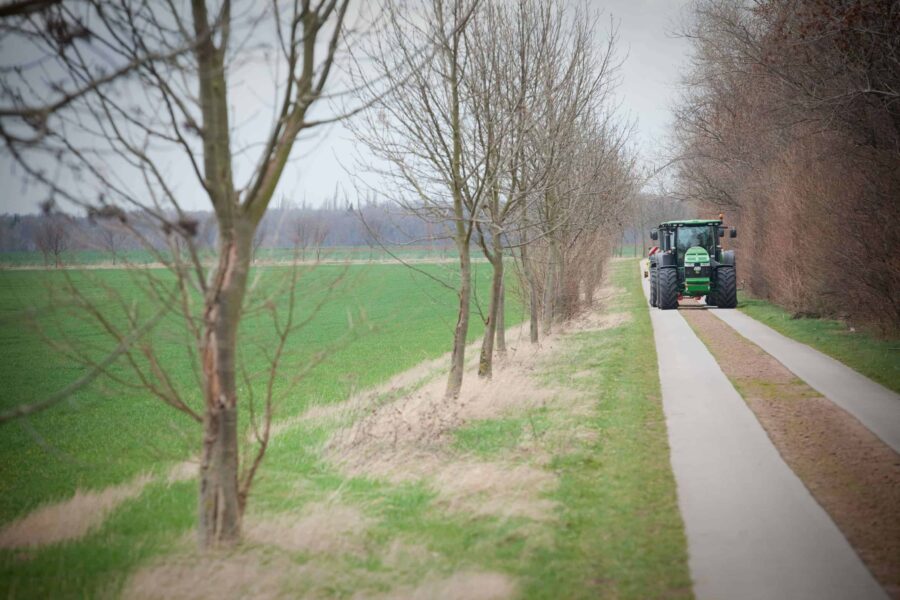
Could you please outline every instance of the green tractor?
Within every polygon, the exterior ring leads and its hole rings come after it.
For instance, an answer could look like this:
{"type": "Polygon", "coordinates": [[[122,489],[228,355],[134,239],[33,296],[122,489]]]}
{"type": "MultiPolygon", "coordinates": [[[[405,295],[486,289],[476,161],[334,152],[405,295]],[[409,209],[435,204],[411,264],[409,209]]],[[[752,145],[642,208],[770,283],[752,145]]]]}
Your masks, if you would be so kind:
{"type": "MultiPolygon", "coordinates": [[[[662,222],[650,235],[652,240],[660,240],[658,250],[651,251],[649,259],[650,305],[665,310],[677,308],[679,300],[686,296],[698,298],[706,295],[706,304],[723,308],[735,308],[737,303],[736,290],[737,284],[734,251],[722,249],[718,239],[724,237],[726,231],[721,218],[713,220],[698,219],[662,222]]],[[[730,227],[730,237],[735,238],[737,233],[735,227],[730,227]]]]}

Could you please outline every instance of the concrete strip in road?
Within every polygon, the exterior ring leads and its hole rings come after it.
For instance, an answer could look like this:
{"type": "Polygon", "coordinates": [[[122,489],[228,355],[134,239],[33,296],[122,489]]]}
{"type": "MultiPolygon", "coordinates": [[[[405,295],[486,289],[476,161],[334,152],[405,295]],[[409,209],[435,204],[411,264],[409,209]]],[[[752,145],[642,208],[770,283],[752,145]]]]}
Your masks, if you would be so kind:
{"type": "Polygon", "coordinates": [[[883,598],[887,597],[836,526],[782,459],[756,419],[713,358],[678,312],[651,309],[673,471],[676,478],[679,506],[685,523],[695,595],[701,599],[778,599],[883,598]]]}
{"type": "Polygon", "coordinates": [[[900,395],[871,380],[840,362],[802,343],[793,340],[739,311],[729,310],[711,310],[713,314],[732,327],[740,334],[763,349],[818,392],[851,414],[896,452],[900,453],[900,395]]]}

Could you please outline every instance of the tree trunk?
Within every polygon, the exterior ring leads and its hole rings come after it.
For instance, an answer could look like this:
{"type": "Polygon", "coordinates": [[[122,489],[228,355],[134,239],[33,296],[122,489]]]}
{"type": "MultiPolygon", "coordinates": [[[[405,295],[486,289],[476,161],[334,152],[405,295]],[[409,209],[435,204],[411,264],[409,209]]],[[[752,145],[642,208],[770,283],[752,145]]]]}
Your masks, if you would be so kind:
{"type": "Polygon", "coordinates": [[[460,256],[460,271],[461,279],[459,293],[459,300],[458,321],[454,333],[451,366],[445,394],[447,398],[457,397],[461,388],[465,363],[465,350],[469,319],[471,288],[471,271],[469,245],[463,242],[458,244],[460,256]]]}
{"type": "Polygon", "coordinates": [[[555,263],[552,258],[546,262],[547,264],[544,285],[542,303],[542,332],[545,336],[551,334],[554,314],[554,309],[553,305],[554,299],[555,281],[554,277],[555,263]]]}
{"type": "Polygon", "coordinates": [[[538,293],[535,285],[531,282],[530,287],[530,342],[533,344],[538,344],[539,340],[539,304],[538,293]]]}
{"type": "MultiPolygon", "coordinates": [[[[493,273],[488,315],[488,319],[485,328],[481,350],[478,375],[487,378],[492,376],[493,352],[498,319],[499,306],[502,299],[501,295],[503,275],[503,258],[499,240],[494,241],[492,268],[493,273]]],[[[496,233],[492,237],[497,237],[496,233]]]]}
{"type": "Polygon", "coordinates": [[[450,61],[449,83],[451,88],[450,113],[450,124],[453,141],[451,165],[453,208],[455,220],[455,240],[458,248],[460,264],[460,279],[458,320],[454,333],[450,372],[445,393],[446,398],[458,397],[461,388],[465,364],[465,351],[469,320],[471,289],[471,276],[470,245],[472,229],[471,221],[465,214],[463,189],[464,181],[462,164],[463,148],[461,129],[459,88],[461,79],[458,68],[460,36],[454,33],[450,46],[444,48],[450,61]]]}
{"type": "Polygon", "coordinates": [[[554,276],[555,289],[554,287],[553,317],[561,321],[564,321],[571,316],[569,301],[570,294],[568,288],[569,282],[567,278],[566,266],[561,253],[557,246],[553,246],[554,251],[553,256],[553,260],[556,265],[554,276]]]}
{"type": "Polygon", "coordinates": [[[204,389],[206,408],[204,418],[204,434],[200,470],[198,538],[202,548],[235,544],[240,536],[243,507],[239,497],[238,476],[238,425],[235,365],[238,325],[247,284],[253,227],[242,223],[236,231],[226,232],[221,236],[220,259],[209,295],[206,300],[204,340],[202,346],[204,389]],[[243,230],[252,230],[249,236],[243,230]]]}
{"type": "Polygon", "coordinates": [[[500,292],[497,311],[496,334],[496,349],[500,357],[504,356],[507,349],[505,335],[505,282],[501,279],[500,292]]]}
{"type": "Polygon", "coordinates": [[[534,269],[532,267],[529,255],[527,251],[527,246],[523,245],[521,248],[522,266],[525,282],[528,287],[529,296],[528,305],[530,320],[529,324],[530,340],[530,344],[537,344],[539,340],[539,301],[536,286],[534,269]]]}

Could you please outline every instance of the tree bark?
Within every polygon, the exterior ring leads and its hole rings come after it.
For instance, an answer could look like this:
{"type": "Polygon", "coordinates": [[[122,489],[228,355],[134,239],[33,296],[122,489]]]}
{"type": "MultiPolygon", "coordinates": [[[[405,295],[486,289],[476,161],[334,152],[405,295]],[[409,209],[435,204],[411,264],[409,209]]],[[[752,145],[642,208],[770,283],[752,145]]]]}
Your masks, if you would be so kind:
{"type": "Polygon", "coordinates": [[[232,232],[226,231],[221,237],[220,257],[211,291],[206,301],[204,338],[202,349],[205,404],[203,446],[200,466],[199,517],[198,538],[203,548],[235,544],[240,536],[243,507],[239,496],[238,475],[238,429],[236,371],[237,330],[248,278],[253,226],[239,217],[232,232]]]}
{"type": "Polygon", "coordinates": [[[455,239],[459,253],[460,267],[460,279],[458,321],[454,333],[450,372],[445,393],[445,398],[454,398],[458,396],[461,388],[465,364],[465,350],[469,322],[471,291],[471,263],[470,259],[471,223],[464,210],[464,182],[462,162],[463,150],[460,111],[461,102],[459,92],[460,81],[459,64],[459,49],[461,38],[460,32],[456,31],[444,47],[450,66],[448,81],[450,88],[450,122],[452,141],[451,172],[451,187],[455,225],[455,239]]]}
{"type": "MultiPolygon", "coordinates": [[[[522,269],[524,274],[524,278],[529,292],[528,306],[529,310],[529,322],[530,344],[538,344],[539,340],[539,301],[534,270],[531,264],[530,256],[527,250],[527,245],[523,245],[520,250],[522,259],[522,269]]],[[[527,204],[525,210],[526,217],[525,221],[527,226],[527,204]]]]}
{"type": "Polygon", "coordinates": [[[544,336],[549,335],[552,331],[552,324],[554,316],[555,282],[554,274],[555,268],[555,261],[551,258],[547,263],[544,285],[542,303],[542,332],[544,336]]]}
{"type": "Polygon", "coordinates": [[[500,293],[499,298],[497,311],[496,334],[496,349],[499,356],[504,356],[507,350],[505,334],[505,283],[501,277],[500,293]]]}
{"type": "Polygon", "coordinates": [[[495,230],[492,235],[493,250],[492,255],[492,264],[493,274],[487,322],[485,328],[481,350],[478,375],[485,378],[491,378],[492,372],[495,336],[497,332],[497,325],[499,318],[499,307],[502,300],[503,262],[502,248],[499,238],[499,228],[494,228],[495,230]]]}
{"type": "Polygon", "coordinates": [[[458,319],[454,333],[451,366],[445,396],[450,399],[458,396],[461,388],[465,363],[465,349],[469,322],[471,289],[471,267],[468,243],[458,244],[460,256],[460,273],[461,279],[459,291],[459,300],[458,319]]]}
{"type": "Polygon", "coordinates": [[[539,302],[538,293],[535,285],[531,282],[530,287],[530,299],[529,303],[530,313],[530,342],[533,344],[539,344],[539,302]]]}

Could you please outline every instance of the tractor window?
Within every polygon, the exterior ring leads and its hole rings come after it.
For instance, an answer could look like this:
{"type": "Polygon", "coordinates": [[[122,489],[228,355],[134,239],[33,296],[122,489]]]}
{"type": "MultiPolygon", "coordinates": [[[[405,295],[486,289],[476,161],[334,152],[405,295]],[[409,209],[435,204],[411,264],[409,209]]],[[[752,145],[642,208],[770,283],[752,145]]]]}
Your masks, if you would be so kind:
{"type": "Polygon", "coordinates": [[[714,242],[712,234],[712,228],[708,226],[697,226],[695,227],[681,227],[677,229],[676,243],[679,265],[682,261],[684,255],[688,249],[695,246],[699,246],[710,252],[714,242]]]}

